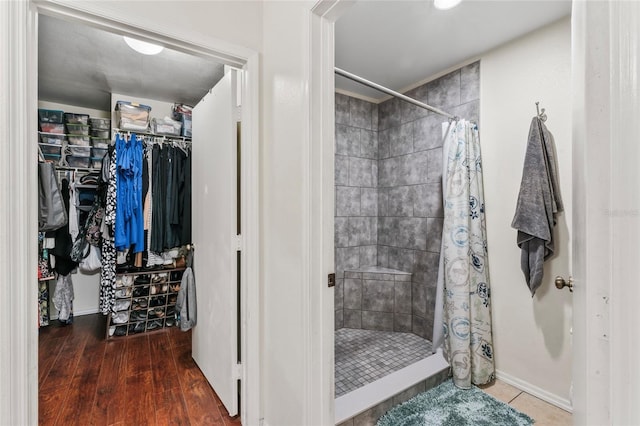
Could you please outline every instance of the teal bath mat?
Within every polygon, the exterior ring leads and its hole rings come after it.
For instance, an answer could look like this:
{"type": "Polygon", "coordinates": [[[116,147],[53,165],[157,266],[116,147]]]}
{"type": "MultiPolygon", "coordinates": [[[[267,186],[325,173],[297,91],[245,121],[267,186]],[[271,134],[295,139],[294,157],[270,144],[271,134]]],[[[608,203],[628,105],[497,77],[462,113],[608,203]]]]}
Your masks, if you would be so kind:
{"type": "Polygon", "coordinates": [[[420,394],[400,405],[393,408],[377,421],[377,426],[483,426],[530,426],[535,422],[528,416],[497,400],[474,386],[469,391],[456,388],[451,379],[434,388],[420,394]]]}

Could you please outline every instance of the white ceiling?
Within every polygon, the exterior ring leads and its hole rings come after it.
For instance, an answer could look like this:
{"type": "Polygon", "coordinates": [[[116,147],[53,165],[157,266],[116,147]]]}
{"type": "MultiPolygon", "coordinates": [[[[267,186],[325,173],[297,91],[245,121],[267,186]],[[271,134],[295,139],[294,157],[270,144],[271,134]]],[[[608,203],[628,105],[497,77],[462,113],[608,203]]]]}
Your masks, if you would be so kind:
{"type": "MultiPolygon", "coordinates": [[[[432,0],[359,0],[336,22],[336,66],[395,90],[404,89],[502,44],[570,14],[571,0],[465,0],[456,8],[446,11],[435,10],[432,0]]],[[[223,75],[223,66],[214,61],[167,49],[155,56],[141,55],[128,47],[121,36],[80,24],[41,15],[39,21],[39,99],[97,109],[110,110],[110,92],[122,93],[169,102],[197,103],[223,75]]],[[[386,96],[382,93],[337,76],[336,81],[337,88],[379,100],[386,96]]]]}
{"type": "Polygon", "coordinates": [[[64,21],[40,14],[39,21],[38,71],[39,75],[39,99],[101,110],[110,110],[110,93],[114,92],[169,102],[178,102],[195,105],[223,75],[223,65],[209,59],[194,56],[164,48],[160,54],[152,56],[143,55],[130,49],[121,36],[77,23],[64,21]]]}
{"type": "MultiPolygon", "coordinates": [[[[445,11],[434,9],[432,0],[388,1],[359,0],[337,21],[335,27],[336,52],[335,63],[337,67],[397,91],[404,89],[507,42],[571,14],[571,0],[490,0],[465,0],[455,8],[445,11]]],[[[379,92],[336,75],[336,88],[379,100],[387,96],[379,92]]]]}

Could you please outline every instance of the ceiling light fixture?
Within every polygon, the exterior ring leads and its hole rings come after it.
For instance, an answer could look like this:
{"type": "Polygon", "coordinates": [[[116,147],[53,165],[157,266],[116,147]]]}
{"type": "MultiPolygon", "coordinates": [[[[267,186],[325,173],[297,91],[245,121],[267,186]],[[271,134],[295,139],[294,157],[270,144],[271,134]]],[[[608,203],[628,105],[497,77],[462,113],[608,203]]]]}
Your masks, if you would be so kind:
{"type": "Polygon", "coordinates": [[[461,3],[462,0],[434,0],[434,5],[437,9],[441,10],[445,10],[450,9],[456,6],[461,3]]]}
{"type": "Polygon", "coordinates": [[[142,41],[125,36],[123,37],[128,46],[134,50],[142,54],[149,55],[155,55],[160,53],[165,47],[158,45],[142,41]]]}

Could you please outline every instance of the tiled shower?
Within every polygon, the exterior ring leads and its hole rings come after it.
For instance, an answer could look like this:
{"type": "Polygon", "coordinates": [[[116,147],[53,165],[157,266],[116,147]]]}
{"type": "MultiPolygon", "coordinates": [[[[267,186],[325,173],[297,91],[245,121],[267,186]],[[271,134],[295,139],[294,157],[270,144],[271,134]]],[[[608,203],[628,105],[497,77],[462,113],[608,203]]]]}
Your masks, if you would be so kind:
{"type": "MultiPolygon", "coordinates": [[[[376,104],[336,93],[335,218],[335,260],[336,264],[335,323],[336,330],[342,329],[408,333],[430,341],[432,333],[443,216],[441,183],[442,171],[442,124],[446,118],[395,98],[376,104]]],[[[408,96],[466,119],[479,122],[479,61],[451,72],[437,79],[406,92],[408,96]]],[[[336,341],[336,366],[338,362],[338,341],[336,341]]],[[[349,333],[341,332],[341,340],[349,333]]],[[[349,356],[341,350],[341,356],[349,356]]]]}

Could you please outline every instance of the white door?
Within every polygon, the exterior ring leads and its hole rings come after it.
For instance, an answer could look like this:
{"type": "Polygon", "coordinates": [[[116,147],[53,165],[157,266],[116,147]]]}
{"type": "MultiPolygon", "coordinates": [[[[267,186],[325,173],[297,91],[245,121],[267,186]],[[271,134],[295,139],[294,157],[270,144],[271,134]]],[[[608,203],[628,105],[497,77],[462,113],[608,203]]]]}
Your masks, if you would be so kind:
{"type": "Polygon", "coordinates": [[[193,328],[192,343],[192,356],[232,417],[238,413],[238,356],[237,227],[237,139],[235,114],[236,106],[236,71],[231,69],[193,109],[192,140],[192,207],[194,255],[194,270],[197,288],[197,325],[193,328]]]}

